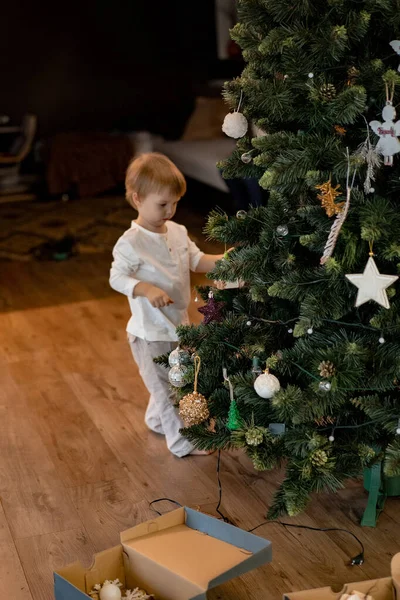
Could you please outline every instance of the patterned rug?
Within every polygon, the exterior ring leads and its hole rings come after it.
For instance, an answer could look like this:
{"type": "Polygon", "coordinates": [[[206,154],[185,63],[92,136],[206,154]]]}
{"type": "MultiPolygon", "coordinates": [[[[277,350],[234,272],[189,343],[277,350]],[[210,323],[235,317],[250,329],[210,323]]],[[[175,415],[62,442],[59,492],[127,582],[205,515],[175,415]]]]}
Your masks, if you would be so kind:
{"type": "MultiPolygon", "coordinates": [[[[11,260],[26,261],[38,259],[63,260],[77,254],[85,254],[110,252],[119,236],[129,227],[136,214],[122,196],[103,196],[95,198],[88,198],[64,202],[60,201],[48,202],[32,201],[0,204],[0,260],[11,260]]],[[[191,211],[189,199],[184,199],[175,218],[176,221],[186,225],[193,239],[207,252],[219,251],[219,246],[207,241],[202,234],[205,216],[191,211]]]]}

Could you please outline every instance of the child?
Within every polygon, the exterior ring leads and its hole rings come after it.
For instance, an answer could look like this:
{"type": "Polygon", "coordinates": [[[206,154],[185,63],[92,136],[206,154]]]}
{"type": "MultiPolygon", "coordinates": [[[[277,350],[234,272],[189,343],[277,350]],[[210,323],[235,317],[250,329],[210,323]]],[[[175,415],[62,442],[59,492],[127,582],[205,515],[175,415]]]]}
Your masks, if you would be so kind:
{"type": "Polygon", "coordinates": [[[128,339],[142,378],[150,394],[150,398],[145,417],[146,425],[154,432],[165,435],[167,446],[174,455],[181,457],[191,454],[209,454],[195,449],[193,445],[178,432],[183,424],[174,406],[175,396],[169,385],[167,369],[152,362],[154,357],[167,353],[177,347],[176,326],[189,323],[187,311],[191,299],[190,271],[205,273],[213,269],[215,264],[223,255],[206,255],[190,240],[186,228],[170,220],[175,214],[178,202],[186,191],[186,183],[183,175],[166,156],[156,153],[150,153],[139,156],[130,163],[126,176],[126,199],[138,211],[138,217],[117,242],[113,250],[113,261],[110,274],[110,286],[128,297],[132,315],[127,325],[128,339]]]}

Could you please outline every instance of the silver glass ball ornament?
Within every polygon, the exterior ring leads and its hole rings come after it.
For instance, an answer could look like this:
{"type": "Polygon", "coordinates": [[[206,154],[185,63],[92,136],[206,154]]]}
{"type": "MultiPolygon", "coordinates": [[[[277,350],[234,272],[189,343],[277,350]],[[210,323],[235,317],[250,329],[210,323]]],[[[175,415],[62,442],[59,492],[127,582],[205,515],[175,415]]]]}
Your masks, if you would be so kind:
{"type": "Polygon", "coordinates": [[[320,381],[319,384],[319,390],[321,391],[328,392],[330,391],[332,386],[330,382],[328,381],[320,381]]]}
{"type": "Polygon", "coordinates": [[[175,387],[180,388],[180,387],[184,387],[186,383],[184,380],[185,375],[187,370],[183,365],[176,365],[171,368],[168,375],[170,383],[175,387]]]}
{"type": "Polygon", "coordinates": [[[247,212],[244,210],[240,210],[236,213],[236,217],[241,220],[245,219],[247,215],[247,212]]]}
{"type": "Polygon", "coordinates": [[[276,232],[278,235],[283,237],[287,235],[289,231],[287,225],[280,225],[276,228],[276,232]]]}
{"type": "Polygon", "coordinates": [[[241,155],[241,160],[244,164],[248,164],[252,162],[252,159],[251,152],[246,152],[241,155]]]}
{"type": "Polygon", "coordinates": [[[178,347],[173,350],[170,354],[168,360],[170,368],[180,364],[181,364],[185,357],[186,357],[187,353],[178,346],[178,347]]]}
{"type": "Polygon", "coordinates": [[[307,332],[310,336],[313,332],[313,328],[311,327],[307,329],[307,332]]]}
{"type": "Polygon", "coordinates": [[[381,344],[385,343],[385,338],[382,336],[381,336],[378,341],[379,341],[380,345],[381,344]]]}
{"type": "Polygon", "coordinates": [[[334,442],[335,439],[333,435],[330,435],[328,439],[330,440],[328,441],[332,443],[333,442],[334,442]]]}
{"type": "Polygon", "coordinates": [[[308,72],[308,76],[310,79],[314,78],[314,73],[310,72],[309,74],[308,72]]]}

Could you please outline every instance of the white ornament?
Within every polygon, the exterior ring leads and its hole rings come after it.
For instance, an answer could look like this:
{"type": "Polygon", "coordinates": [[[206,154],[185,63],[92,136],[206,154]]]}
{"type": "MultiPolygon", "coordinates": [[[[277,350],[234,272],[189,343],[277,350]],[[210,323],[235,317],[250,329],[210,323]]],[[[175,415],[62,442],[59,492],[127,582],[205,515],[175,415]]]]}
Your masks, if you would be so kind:
{"type": "Polygon", "coordinates": [[[247,164],[251,163],[252,159],[251,151],[247,152],[246,152],[241,155],[241,159],[243,163],[247,164]]]}
{"type": "MultiPolygon", "coordinates": [[[[390,45],[395,52],[399,55],[400,55],[400,41],[398,40],[394,40],[390,42],[390,45]]],[[[398,71],[400,71],[400,64],[398,67],[398,71]]]]}
{"type": "Polygon", "coordinates": [[[261,397],[265,399],[269,399],[273,397],[280,389],[280,382],[275,376],[270,374],[267,369],[264,373],[258,376],[254,383],[254,388],[257,394],[261,397]]]}
{"type": "Polygon", "coordinates": [[[313,328],[311,327],[307,329],[307,332],[310,336],[313,332],[313,328]]]}
{"type": "Polygon", "coordinates": [[[116,584],[109,582],[104,582],[99,594],[100,600],[121,600],[122,596],[120,588],[116,584]]]}
{"type": "Polygon", "coordinates": [[[358,288],[358,292],[355,306],[358,307],[371,300],[376,302],[388,310],[390,306],[386,291],[386,289],[398,279],[398,276],[386,275],[380,274],[372,256],[370,256],[366,266],[362,274],[346,274],[345,276],[358,288]]]}
{"type": "Polygon", "coordinates": [[[222,127],[222,131],[227,135],[232,138],[237,139],[242,137],[246,134],[248,127],[248,122],[245,116],[241,113],[236,111],[237,112],[229,113],[225,116],[222,127]]]}
{"type": "Polygon", "coordinates": [[[383,109],[382,114],[384,121],[383,123],[375,120],[370,122],[371,128],[380,138],[376,146],[376,151],[380,154],[384,156],[384,164],[388,166],[393,166],[393,155],[400,152],[400,143],[397,137],[400,133],[400,119],[395,124],[396,112],[390,101],[387,101],[386,105],[383,109]]]}
{"type": "Polygon", "coordinates": [[[380,337],[378,341],[379,341],[380,345],[381,344],[385,343],[385,339],[384,337],[380,337]]]}
{"type": "Polygon", "coordinates": [[[331,443],[333,443],[335,439],[333,435],[330,435],[329,438],[328,438],[331,443]]]}

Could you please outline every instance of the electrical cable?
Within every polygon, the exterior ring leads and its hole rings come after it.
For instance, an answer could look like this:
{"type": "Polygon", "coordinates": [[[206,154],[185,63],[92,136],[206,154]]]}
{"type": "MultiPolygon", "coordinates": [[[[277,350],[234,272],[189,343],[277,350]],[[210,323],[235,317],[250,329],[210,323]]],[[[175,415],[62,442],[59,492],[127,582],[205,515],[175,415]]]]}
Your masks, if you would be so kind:
{"type": "Polygon", "coordinates": [[[162,516],[162,513],[161,513],[153,507],[153,503],[154,504],[164,501],[167,501],[172,503],[180,507],[184,507],[180,503],[174,500],[169,498],[164,497],[162,498],[156,499],[152,501],[149,503],[149,507],[160,516],[162,516]]]}
{"type": "Polygon", "coordinates": [[[269,524],[277,524],[281,525],[285,527],[290,527],[315,531],[324,532],[337,531],[349,534],[358,542],[361,548],[361,552],[355,556],[350,559],[350,565],[354,566],[363,564],[365,560],[365,550],[364,545],[362,542],[355,534],[348,530],[343,528],[321,528],[303,525],[287,523],[277,520],[279,521],[265,521],[246,531],[251,533],[262,526],[269,524]]]}
{"type": "Polygon", "coordinates": [[[225,523],[227,523],[232,524],[232,523],[220,510],[221,505],[222,501],[222,485],[220,475],[221,453],[221,449],[218,450],[217,469],[217,477],[219,493],[219,497],[217,507],[216,506],[216,511],[220,516],[225,523]]]}
{"type": "MultiPolygon", "coordinates": [[[[359,544],[361,549],[360,553],[350,559],[350,566],[361,566],[365,561],[365,550],[363,542],[352,532],[343,528],[321,528],[278,521],[265,521],[247,530],[248,533],[252,533],[257,529],[268,524],[278,524],[282,526],[321,532],[325,532],[338,531],[352,536],[359,544]]],[[[232,521],[222,513],[220,509],[222,501],[222,491],[223,493],[221,478],[221,449],[218,450],[217,467],[218,497],[218,503],[216,508],[216,512],[225,523],[235,525],[232,521]]],[[[172,499],[165,497],[156,499],[149,503],[150,508],[160,516],[163,515],[152,506],[155,504],[164,501],[170,502],[182,508],[182,504],[172,499]]]]}

